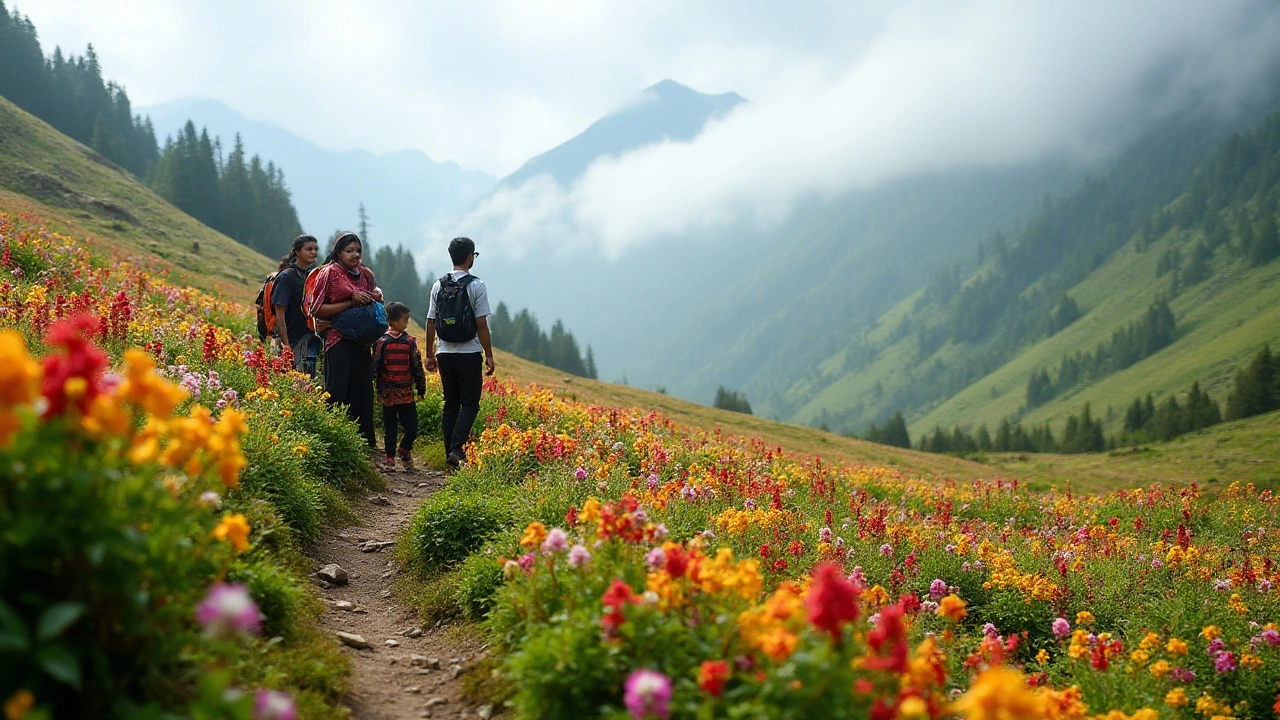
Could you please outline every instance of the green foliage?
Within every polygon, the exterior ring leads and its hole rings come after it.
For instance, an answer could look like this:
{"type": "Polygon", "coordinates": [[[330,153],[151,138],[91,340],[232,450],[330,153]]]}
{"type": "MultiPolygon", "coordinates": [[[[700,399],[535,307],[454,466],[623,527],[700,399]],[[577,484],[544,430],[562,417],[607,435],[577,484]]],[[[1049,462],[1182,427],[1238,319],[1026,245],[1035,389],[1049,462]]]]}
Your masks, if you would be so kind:
{"type": "Polygon", "coordinates": [[[1280,409],[1280,363],[1271,352],[1269,345],[1265,345],[1247,366],[1238,370],[1235,377],[1233,389],[1228,399],[1226,415],[1227,419],[1232,420],[1248,417],[1280,409]]]}
{"type": "Polygon", "coordinates": [[[444,490],[436,493],[420,507],[413,517],[409,531],[414,547],[413,565],[421,572],[434,572],[450,568],[463,560],[490,538],[511,522],[511,510],[506,498],[478,490],[459,492],[444,490]]]}
{"type": "Polygon", "coordinates": [[[227,574],[227,581],[246,584],[263,617],[262,633],[268,638],[279,636],[288,639],[297,639],[302,629],[300,622],[305,610],[314,605],[314,601],[296,576],[283,568],[260,559],[237,561],[227,574]]]}
{"type": "Polygon", "coordinates": [[[505,350],[523,358],[581,377],[597,378],[593,349],[588,345],[585,358],[581,353],[577,341],[559,319],[554,323],[549,334],[540,328],[537,320],[528,309],[523,309],[512,316],[505,303],[500,303],[489,321],[495,347],[505,350]]]}
{"type": "Polygon", "coordinates": [[[713,407],[717,408],[750,415],[752,411],[750,404],[745,394],[725,388],[724,386],[720,386],[717,390],[713,402],[713,407]]]}
{"type": "Polygon", "coordinates": [[[906,448],[911,448],[911,441],[902,412],[898,411],[889,419],[882,428],[872,424],[863,438],[869,441],[891,446],[906,448]]]}
{"type": "MultiPolygon", "coordinates": [[[[308,451],[300,462],[306,477],[321,481],[345,493],[376,486],[380,481],[365,449],[366,445],[353,421],[348,418],[343,410],[323,403],[299,402],[288,405],[290,415],[282,419],[285,427],[297,433],[300,441],[308,445],[308,451]]],[[[287,387],[283,392],[292,392],[287,387]]]]}
{"type": "Polygon", "coordinates": [[[497,593],[502,586],[502,565],[496,558],[480,553],[473,553],[467,557],[459,568],[457,583],[457,603],[465,616],[474,621],[483,620],[494,606],[497,593]]]}

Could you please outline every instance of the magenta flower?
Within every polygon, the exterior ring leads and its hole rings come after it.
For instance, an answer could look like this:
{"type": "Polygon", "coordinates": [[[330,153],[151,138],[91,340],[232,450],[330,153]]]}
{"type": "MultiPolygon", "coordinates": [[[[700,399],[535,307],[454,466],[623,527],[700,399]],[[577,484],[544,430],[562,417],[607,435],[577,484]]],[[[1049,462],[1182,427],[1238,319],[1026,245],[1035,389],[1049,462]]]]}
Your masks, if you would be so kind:
{"type": "Polygon", "coordinates": [[[562,552],[568,548],[568,538],[566,532],[559,527],[550,529],[541,547],[543,553],[555,553],[562,552]]]}
{"type": "Polygon", "coordinates": [[[989,622],[984,624],[983,629],[984,634],[988,639],[997,640],[1001,637],[996,626],[992,623],[989,622]]]}
{"type": "Polygon", "coordinates": [[[755,501],[751,498],[747,498],[744,502],[744,507],[746,511],[752,511],[756,510],[757,506],[755,501]]]}
{"type": "Polygon", "coordinates": [[[659,478],[657,474],[651,473],[647,478],[647,486],[650,492],[654,492],[658,488],[659,482],[659,478]]]}
{"type": "Polygon", "coordinates": [[[253,710],[253,720],[297,720],[297,709],[295,703],[289,695],[271,690],[260,690],[255,694],[253,710]]]}
{"type": "Polygon", "coordinates": [[[1223,651],[1218,653],[1214,660],[1215,669],[1218,674],[1223,674],[1236,670],[1237,666],[1235,656],[1229,651],[1223,651]]]}
{"type": "Polygon", "coordinates": [[[654,717],[665,719],[669,717],[669,704],[672,693],[672,685],[670,679],[662,673],[647,669],[640,669],[631,673],[625,683],[624,702],[633,717],[639,720],[654,717]]]}
{"type": "Polygon", "coordinates": [[[939,578],[935,578],[931,583],[929,587],[929,593],[930,599],[936,602],[941,600],[948,592],[948,588],[946,582],[939,578]]]}
{"type": "Polygon", "coordinates": [[[252,599],[246,586],[239,584],[224,584],[220,583],[213,586],[203,601],[198,604],[195,610],[195,620],[204,628],[205,636],[213,638],[223,638],[246,634],[255,634],[260,630],[261,616],[259,609],[252,599]]]}
{"type": "Polygon", "coordinates": [[[893,556],[893,549],[891,545],[887,544],[882,544],[879,549],[880,554],[887,556],[893,556]]]}
{"type": "Polygon", "coordinates": [[[582,481],[588,479],[588,474],[586,470],[582,467],[578,467],[574,472],[574,476],[577,480],[582,481]]]}
{"type": "Polygon", "coordinates": [[[535,559],[534,553],[530,552],[522,556],[518,560],[518,565],[524,572],[529,573],[534,565],[535,559]]]}
{"type": "Polygon", "coordinates": [[[1220,638],[1216,638],[1210,642],[1206,650],[1206,654],[1211,655],[1215,655],[1226,648],[1226,643],[1220,638]]]}
{"type": "Polygon", "coordinates": [[[1180,667],[1176,667],[1171,673],[1171,678],[1178,682],[1189,683],[1193,681],[1195,677],[1194,671],[1180,667]]]}
{"type": "Polygon", "coordinates": [[[819,541],[825,543],[831,543],[833,538],[832,531],[829,527],[823,527],[819,529],[819,541]]]}
{"type": "Polygon", "coordinates": [[[1280,645],[1280,633],[1272,629],[1266,629],[1259,636],[1271,646],[1280,645]]]}
{"type": "Polygon", "coordinates": [[[591,560],[591,554],[583,544],[577,544],[570,549],[568,553],[568,562],[571,567],[578,568],[585,566],[591,560]]]}
{"type": "Polygon", "coordinates": [[[1053,635],[1058,638],[1063,638],[1071,633],[1070,623],[1065,618],[1059,617],[1053,621],[1052,626],[1053,635]]]}

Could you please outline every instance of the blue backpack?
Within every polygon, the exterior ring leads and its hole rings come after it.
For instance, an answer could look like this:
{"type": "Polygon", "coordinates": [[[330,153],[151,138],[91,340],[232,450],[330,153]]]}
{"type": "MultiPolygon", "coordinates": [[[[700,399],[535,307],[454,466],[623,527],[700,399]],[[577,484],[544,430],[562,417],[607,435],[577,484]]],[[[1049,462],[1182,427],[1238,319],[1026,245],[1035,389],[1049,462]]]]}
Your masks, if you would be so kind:
{"type": "Polygon", "coordinates": [[[372,346],[388,329],[388,325],[384,307],[381,301],[362,306],[354,306],[343,311],[332,318],[332,327],[338,331],[343,337],[363,345],[372,346]]]}

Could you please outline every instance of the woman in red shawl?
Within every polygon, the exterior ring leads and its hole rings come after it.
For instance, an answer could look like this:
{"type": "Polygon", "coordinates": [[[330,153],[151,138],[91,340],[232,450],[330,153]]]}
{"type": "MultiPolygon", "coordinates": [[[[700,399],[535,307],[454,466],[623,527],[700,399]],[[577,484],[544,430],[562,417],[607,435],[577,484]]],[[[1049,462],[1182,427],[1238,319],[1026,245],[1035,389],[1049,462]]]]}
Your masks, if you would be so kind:
{"type": "MultiPolygon", "coordinates": [[[[329,404],[343,404],[349,417],[357,422],[360,431],[371,449],[376,449],[373,419],[373,362],[371,348],[344,337],[334,328],[323,325],[324,368],[323,373],[324,387],[329,396],[329,404]]],[[[382,300],[382,293],[375,283],[373,272],[362,264],[362,242],[354,232],[342,232],[336,238],[324,265],[314,272],[319,273],[312,293],[307,299],[311,315],[326,320],[352,307],[365,305],[382,300]]]]}

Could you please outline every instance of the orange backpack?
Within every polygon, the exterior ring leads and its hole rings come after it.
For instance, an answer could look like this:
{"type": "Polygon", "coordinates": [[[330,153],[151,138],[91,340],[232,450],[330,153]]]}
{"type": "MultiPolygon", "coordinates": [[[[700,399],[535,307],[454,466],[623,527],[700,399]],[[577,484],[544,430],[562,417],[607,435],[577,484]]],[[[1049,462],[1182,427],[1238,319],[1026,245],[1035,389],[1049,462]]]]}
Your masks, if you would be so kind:
{"type": "Polygon", "coordinates": [[[307,326],[312,332],[316,332],[316,318],[313,313],[312,308],[314,301],[314,296],[315,288],[322,271],[329,267],[329,264],[314,268],[308,275],[304,284],[303,299],[303,310],[307,326]]]}

